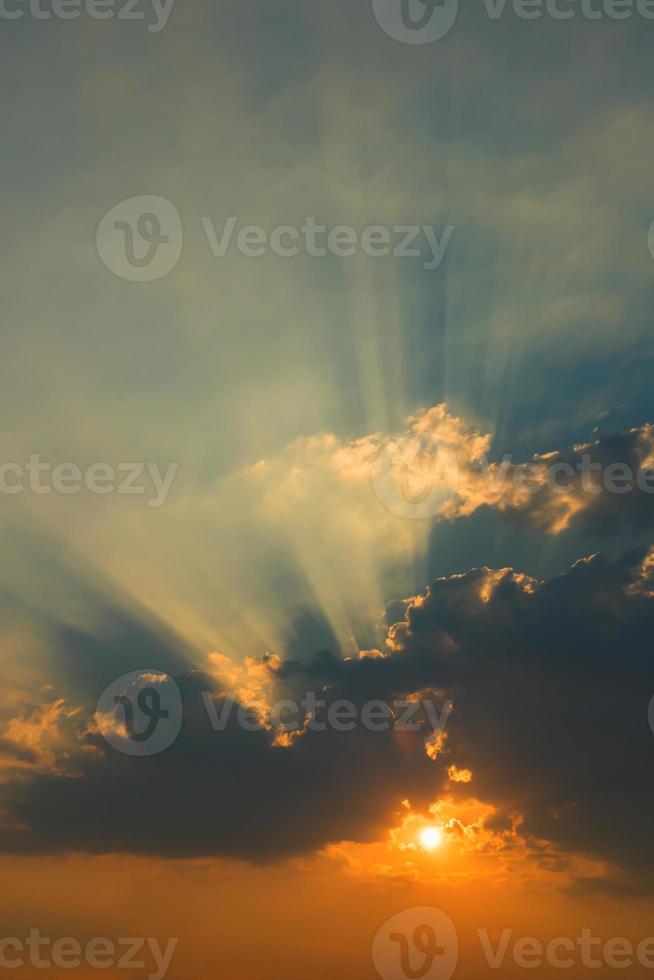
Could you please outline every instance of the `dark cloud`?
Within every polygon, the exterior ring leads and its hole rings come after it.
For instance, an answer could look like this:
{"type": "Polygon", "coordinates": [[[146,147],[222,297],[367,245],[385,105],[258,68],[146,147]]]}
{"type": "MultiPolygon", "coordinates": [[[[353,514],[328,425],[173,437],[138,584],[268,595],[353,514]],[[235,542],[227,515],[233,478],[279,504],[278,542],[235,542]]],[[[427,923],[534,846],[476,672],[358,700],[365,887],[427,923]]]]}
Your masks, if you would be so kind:
{"type": "MultiPolygon", "coordinates": [[[[556,471],[553,476],[572,489],[571,495],[554,493],[547,487],[518,499],[512,495],[512,474],[519,459],[530,459],[529,466],[542,470],[546,464],[532,456],[514,453],[510,456],[514,462],[504,478],[503,490],[492,502],[484,503],[466,517],[434,522],[430,532],[428,581],[461,573],[478,566],[518,568],[538,578],[549,579],[568,569],[580,555],[603,551],[617,555],[649,543],[654,515],[654,494],[645,492],[637,484],[636,475],[654,455],[651,426],[643,425],[625,432],[597,434],[591,442],[579,443],[575,447],[548,454],[549,466],[565,464],[573,468],[575,475],[570,479],[556,471]],[[634,474],[634,488],[627,494],[611,494],[600,480],[614,463],[626,464],[634,474]],[[593,486],[599,481],[600,494],[584,492],[579,466],[587,454],[594,466],[600,465],[601,471],[592,471],[593,486]],[[567,513],[570,521],[563,531],[552,533],[553,526],[567,513]],[[567,511],[567,499],[575,505],[567,511]]],[[[506,446],[494,442],[494,460],[499,460],[506,446]]]]}
{"type": "Polygon", "coordinates": [[[549,474],[547,484],[542,491],[531,495],[525,507],[510,507],[509,512],[522,511],[537,528],[556,531],[561,518],[566,516],[566,500],[570,499],[575,508],[561,528],[576,527],[584,533],[615,535],[632,528],[647,531],[654,523],[654,426],[647,424],[628,431],[605,433],[591,442],[548,454],[545,463],[549,474]]]}
{"type": "Polygon", "coordinates": [[[497,805],[499,820],[514,811],[524,815],[523,833],[553,841],[565,850],[585,852],[637,872],[654,857],[649,829],[654,811],[654,787],[651,776],[654,741],[648,722],[648,706],[654,687],[651,635],[654,624],[654,595],[649,551],[643,549],[614,560],[600,556],[579,562],[567,573],[540,585],[509,570],[498,572],[483,569],[435,583],[426,599],[409,608],[407,620],[394,630],[398,654],[421,679],[427,663],[445,685],[456,706],[447,750],[456,764],[474,770],[474,794],[497,805]]]}
{"type": "Polygon", "coordinates": [[[0,738],[0,757],[6,757],[16,762],[33,764],[37,762],[38,756],[36,752],[29,748],[20,746],[9,740],[4,738],[0,738]]]}
{"type": "Polygon", "coordinates": [[[444,789],[448,765],[472,769],[473,782],[449,788],[459,796],[470,795],[496,805],[498,829],[509,826],[515,812],[522,815],[521,831],[529,840],[551,840],[561,852],[584,852],[621,868],[626,881],[639,879],[654,855],[650,831],[654,807],[654,789],[651,776],[654,740],[646,713],[654,687],[651,640],[654,629],[654,565],[646,548],[613,559],[599,555],[579,562],[565,574],[542,584],[510,570],[479,569],[436,581],[425,595],[408,604],[405,620],[390,628],[386,656],[344,661],[325,651],[309,661],[270,661],[267,668],[279,694],[294,696],[325,688],[330,703],[345,696],[359,706],[371,699],[389,700],[426,689],[444,692],[455,704],[445,749],[435,762],[425,756],[423,733],[308,731],[289,748],[275,747],[268,732],[246,732],[233,715],[222,733],[212,730],[201,694],[210,690],[218,706],[226,696],[202,673],[185,674],[178,679],[184,702],[184,722],[181,737],[164,753],[144,760],[119,754],[96,736],[89,737],[96,750],[83,764],[81,779],[44,774],[5,790],[7,808],[25,829],[2,834],[0,847],[18,851],[129,851],[175,856],[224,855],[262,861],[310,851],[337,839],[368,840],[384,835],[403,797],[422,808],[444,789]]]}
{"type": "Polygon", "coordinates": [[[450,522],[435,525],[430,549],[443,548],[450,566],[480,553],[490,555],[508,551],[519,559],[522,567],[537,565],[543,551],[542,533],[548,534],[556,544],[547,548],[548,553],[579,554],[580,542],[602,541],[602,547],[618,545],[621,552],[633,545],[648,542],[654,519],[654,425],[647,423],[627,431],[594,433],[592,440],[564,449],[538,453],[523,461],[511,454],[489,460],[484,451],[470,457],[466,435],[452,447],[458,463],[458,484],[439,514],[450,522]],[[502,535],[495,517],[502,523],[520,534],[502,535]],[[462,519],[474,522],[474,532],[462,519]],[[454,550],[455,535],[460,547],[454,550]]]}
{"type": "Polygon", "coordinates": [[[174,856],[225,855],[256,860],[268,860],[314,850],[335,839],[373,840],[386,830],[404,794],[414,794],[425,802],[439,792],[444,778],[425,755],[420,734],[373,733],[359,727],[353,734],[308,732],[292,749],[274,748],[267,732],[244,731],[233,713],[224,731],[213,731],[201,694],[212,690],[220,712],[224,700],[207,677],[195,673],[177,678],[184,702],[184,725],[180,737],[165,753],[149,758],[134,758],[112,750],[97,736],[90,740],[100,751],[85,766],[82,778],[63,779],[52,775],[37,777],[12,808],[18,820],[31,830],[0,835],[0,846],[20,852],[74,850],[94,852],[122,851],[174,856]]]}

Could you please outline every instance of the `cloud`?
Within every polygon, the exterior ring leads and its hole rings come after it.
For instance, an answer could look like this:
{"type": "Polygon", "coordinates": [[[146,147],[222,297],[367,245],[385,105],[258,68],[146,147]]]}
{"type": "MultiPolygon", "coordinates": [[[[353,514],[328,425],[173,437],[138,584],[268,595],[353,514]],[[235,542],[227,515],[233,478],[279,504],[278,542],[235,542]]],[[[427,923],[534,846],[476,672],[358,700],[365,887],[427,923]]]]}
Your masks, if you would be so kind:
{"type": "MultiPolygon", "coordinates": [[[[480,569],[437,580],[426,593],[407,602],[405,618],[390,628],[385,647],[345,661],[325,652],[310,659],[249,663],[232,678],[259,711],[262,700],[316,690],[330,705],[345,697],[359,707],[372,700],[412,699],[425,690],[454,701],[454,710],[438,753],[427,754],[428,730],[372,732],[358,725],[350,732],[304,730],[281,748],[273,730],[246,731],[232,711],[221,732],[211,728],[203,694],[222,712],[229,696],[213,677],[195,671],[177,678],[185,705],[182,735],[166,752],[145,760],[115,753],[95,734],[86,735],[96,751],[78,759],[76,778],[43,772],[16,786],[5,785],[3,805],[21,831],[8,829],[0,835],[2,849],[23,852],[72,850],[123,851],[174,856],[220,855],[263,861],[318,850],[330,842],[379,840],[385,837],[403,800],[424,814],[437,798],[476,799],[493,808],[483,833],[503,835],[519,822],[521,839],[533,854],[582,854],[603,862],[640,887],[652,854],[651,833],[654,791],[649,775],[654,746],[646,712],[652,694],[650,637],[654,628],[654,550],[641,549],[613,559],[600,555],[581,560],[561,576],[542,583],[511,569],[480,569]]],[[[218,657],[214,663],[224,675],[225,665],[218,657]]]]}
{"type": "Polygon", "coordinates": [[[341,544],[343,537],[379,550],[378,562],[389,562],[410,545],[406,525],[389,519],[388,514],[418,521],[424,518],[457,520],[486,506],[508,516],[520,517],[549,534],[559,534],[576,524],[588,531],[615,531],[616,527],[649,525],[654,519],[654,424],[644,424],[624,432],[610,432],[569,448],[539,453],[519,462],[506,455],[501,462],[492,458],[493,438],[474,422],[451,415],[444,403],[409,415],[405,431],[392,436],[376,434],[345,442],[332,434],[298,441],[273,461],[262,460],[248,471],[260,490],[260,513],[277,522],[324,514],[319,537],[341,544]],[[375,507],[370,495],[371,489],[383,509],[375,507]]]}
{"type": "MultiPolygon", "coordinates": [[[[458,524],[460,537],[474,536],[471,519],[491,517],[535,532],[532,553],[543,553],[537,535],[561,536],[571,528],[583,534],[648,527],[654,496],[637,488],[627,495],[587,492],[576,469],[565,494],[547,480],[555,466],[577,465],[587,453],[607,469],[612,461],[636,465],[651,459],[654,442],[650,425],[615,435],[595,435],[589,445],[501,461],[496,439],[483,422],[463,416],[442,404],[414,411],[398,430],[365,431],[354,438],[328,430],[275,447],[224,474],[210,460],[201,481],[185,470],[161,517],[147,519],[121,497],[107,501],[102,523],[97,520],[98,499],[82,501],[65,496],[37,497],[23,502],[49,532],[53,547],[63,550],[76,540],[76,561],[111,583],[113,591],[130,594],[136,603],[201,652],[217,649],[234,660],[272,650],[282,655],[295,645],[298,622],[312,618],[311,633],[325,636],[316,643],[355,656],[360,648],[383,642],[384,609],[389,599],[414,594],[429,581],[434,527],[458,524]]],[[[32,546],[27,557],[22,536],[14,531],[9,542],[14,560],[3,577],[8,587],[25,593],[34,605],[61,614],[54,597],[67,604],[66,579],[60,583],[51,558],[37,574],[33,569],[41,550],[32,546]]],[[[473,554],[471,562],[522,563],[522,556],[473,554]]],[[[552,568],[559,570],[574,556],[599,547],[593,538],[552,568]]],[[[461,554],[460,541],[438,548],[445,562],[461,554]]],[[[635,542],[619,540],[618,549],[635,542]]],[[[523,567],[534,570],[527,555],[523,567]]],[[[547,441],[538,448],[552,450],[547,441]]]]}
{"type": "Polygon", "coordinates": [[[71,753],[70,744],[74,739],[74,721],[82,709],[75,707],[68,707],[62,697],[51,702],[43,704],[24,716],[12,718],[6,727],[0,745],[0,758],[4,752],[8,758],[2,769],[11,773],[20,768],[63,774],[66,770],[66,763],[71,753]]]}
{"type": "MultiPolygon", "coordinates": [[[[654,521],[654,426],[647,423],[624,432],[610,432],[569,448],[539,453],[521,462],[508,455],[499,462],[492,457],[492,435],[483,433],[475,423],[450,415],[445,405],[438,405],[409,417],[405,433],[392,438],[365,441],[366,452],[359,455],[355,469],[357,479],[369,478],[381,502],[397,516],[416,519],[427,518],[454,520],[465,518],[486,507],[554,536],[575,527],[586,533],[614,534],[627,528],[648,528],[654,521]]],[[[338,452],[349,462],[354,447],[345,447],[338,452]]],[[[345,478],[349,478],[350,468],[345,467],[345,478]]]]}
{"type": "Polygon", "coordinates": [[[652,695],[650,638],[654,624],[652,585],[652,551],[643,549],[614,560],[599,555],[578,562],[569,572],[542,584],[508,570],[481,569],[436,582],[426,595],[410,604],[405,621],[390,629],[388,670],[403,662],[406,671],[423,680],[426,671],[436,673],[456,705],[446,748],[453,764],[472,770],[474,793],[498,807],[498,821],[520,812],[523,834],[610,861],[637,875],[652,853],[648,830],[654,805],[654,789],[649,774],[654,747],[654,736],[648,725],[648,704],[652,695]]]}
{"type": "Polygon", "coordinates": [[[589,442],[565,449],[536,454],[524,462],[515,462],[508,456],[500,463],[485,458],[471,468],[467,460],[459,467],[462,474],[456,491],[442,507],[441,515],[451,519],[469,516],[482,507],[489,507],[504,515],[552,535],[558,535],[574,527],[585,534],[616,535],[628,528],[646,530],[654,520],[654,425],[645,424],[625,432],[607,433],[589,442]]]}
{"type": "Polygon", "coordinates": [[[351,737],[334,732],[308,733],[290,748],[275,747],[268,731],[244,731],[233,715],[223,732],[213,732],[201,695],[213,688],[210,679],[194,673],[177,679],[184,699],[184,728],[178,741],[163,754],[144,760],[109,751],[99,737],[87,736],[101,753],[80,761],[82,778],[37,777],[10,810],[30,830],[0,833],[0,846],[23,853],[80,850],[92,852],[121,851],[182,857],[220,855],[258,860],[269,860],[319,849],[330,839],[376,839],[390,823],[400,793],[428,798],[437,795],[443,779],[425,754],[420,734],[398,740],[392,732],[381,734],[358,729],[351,737]]]}

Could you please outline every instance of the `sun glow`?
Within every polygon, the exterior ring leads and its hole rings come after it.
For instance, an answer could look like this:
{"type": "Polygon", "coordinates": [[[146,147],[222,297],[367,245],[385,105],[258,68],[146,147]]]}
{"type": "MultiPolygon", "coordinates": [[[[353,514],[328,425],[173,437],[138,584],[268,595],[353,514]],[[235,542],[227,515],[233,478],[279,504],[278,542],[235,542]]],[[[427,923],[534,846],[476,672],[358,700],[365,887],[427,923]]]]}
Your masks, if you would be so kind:
{"type": "Polygon", "coordinates": [[[443,836],[441,830],[436,827],[427,827],[420,832],[420,841],[421,845],[425,850],[430,851],[434,850],[442,844],[443,836]]]}

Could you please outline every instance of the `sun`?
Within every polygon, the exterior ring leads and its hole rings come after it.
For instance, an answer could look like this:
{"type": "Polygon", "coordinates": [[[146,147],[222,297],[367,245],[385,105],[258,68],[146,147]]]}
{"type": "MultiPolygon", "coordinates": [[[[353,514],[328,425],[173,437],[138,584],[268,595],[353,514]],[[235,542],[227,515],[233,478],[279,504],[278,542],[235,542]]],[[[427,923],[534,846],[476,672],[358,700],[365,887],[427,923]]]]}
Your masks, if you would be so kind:
{"type": "Polygon", "coordinates": [[[420,842],[422,847],[427,851],[431,851],[437,848],[441,845],[443,838],[441,830],[436,827],[425,827],[420,834],[420,842]]]}

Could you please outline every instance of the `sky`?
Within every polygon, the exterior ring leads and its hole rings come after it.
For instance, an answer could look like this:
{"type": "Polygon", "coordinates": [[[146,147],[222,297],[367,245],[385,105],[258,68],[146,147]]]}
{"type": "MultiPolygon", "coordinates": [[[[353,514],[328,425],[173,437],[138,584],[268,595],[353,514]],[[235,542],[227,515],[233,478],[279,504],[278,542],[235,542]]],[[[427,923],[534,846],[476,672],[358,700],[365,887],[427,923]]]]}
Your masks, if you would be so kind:
{"type": "MultiPolygon", "coordinates": [[[[0,7],[3,220],[0,247],[3,304],[0,435],[0,658],[0,864],[3,880],[0,968],[28,978],[44,973],[21,944],[31,931],[79,943],[143,936],[144,978],[258,980],[272,976],[392,980],[575,975],[645,977],[654,966],[652,848],[654,721],[651,639],[654,623],[653,205],[651,195],[654,116],[649,91],[654,12],[644,0],[559,0],[558,4],[395,0],[190,0],[117,2],[6,0],[0,7]],[[603,942],[585,950],[583,929],[603,942]]],[[[100,967],[81,957],[78,966],[50,964],[52,976],[124,976],[118,957],[100,967]]]]}

